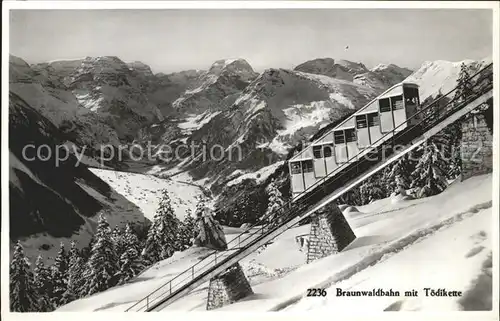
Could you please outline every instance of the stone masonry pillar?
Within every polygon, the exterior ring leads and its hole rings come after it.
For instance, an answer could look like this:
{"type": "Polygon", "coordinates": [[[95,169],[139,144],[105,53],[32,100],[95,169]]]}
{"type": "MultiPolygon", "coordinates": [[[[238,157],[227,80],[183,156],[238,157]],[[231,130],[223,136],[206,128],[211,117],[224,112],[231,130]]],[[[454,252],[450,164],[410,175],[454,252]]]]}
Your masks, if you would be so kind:
{"type": "Polygon", "coordinates": [[[222,274],[215,277],[210,280],[209,285],[206,310],[213,310],[240,300],[254,293],[239,263],[236,263],[228,269],[222,274]]]}
{"type": "Polygon", "coordinates": [[[476,113],[472,113],[461,123],[462,133],[462,152],[461,167],[462,174],[461,181],[474,176],[493,172],[493,142],[492,135],[483,114],[478,112],[476,113]]]}
{"type": "Polygon", "coordinates": [[[356,237],[349,224],[337,205],[330,203],[313,214],[307,252],[307,263],[339,252],[356,239],[356,237]]]}

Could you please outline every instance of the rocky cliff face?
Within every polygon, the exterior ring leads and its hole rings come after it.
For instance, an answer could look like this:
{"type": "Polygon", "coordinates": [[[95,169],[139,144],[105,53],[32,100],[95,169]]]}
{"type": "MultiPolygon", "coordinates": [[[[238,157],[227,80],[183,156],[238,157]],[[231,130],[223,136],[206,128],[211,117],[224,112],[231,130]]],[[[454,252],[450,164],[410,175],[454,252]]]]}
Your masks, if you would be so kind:
{"type": "Polygon", "coordinates": [[[151,73],[144,73],[144,68],[138,70],[134,69],[140,64],[135,63],[136,67],[132,68],[116,57],[99,57],[95,58],[86,58],[81,64],[71,75],[72,80],[69,87],[77,99],[80,105],[92,111],[100,116],[116,130],[119,138],[129,141],[133,140],[134,134],[139,128],[150,123],[160,121],[164,118],[158,107],[150,102],[146,94],[149,88],[148,77],[151,73]]]}
{"type": "Polygon", "coordinates": [[[244,59],[217,60],[209,69],[208,71],[200,76],[196,87],[186,90],[183,95],[173,102],[173,107],[183,114],[199,114],[206,111],[212,112],[221,111],[227,108],[233,103],[237,96],[258,74],[254,72],[251,66],[244,59]]]}
{"type": "Polygon", "coordinates": [[[177,72],[169,74],[159,73],[155,75],[155,80],[151,87],[149,94],[150,101],[156,104],[165,117],[171,116],[177,114],[177,110],[172,106],[173,102],[183,95],[187,90],[196,88],[200,81],[200,77],[206,72],[201,70],[188,70],[186,71],[177,72]]]}

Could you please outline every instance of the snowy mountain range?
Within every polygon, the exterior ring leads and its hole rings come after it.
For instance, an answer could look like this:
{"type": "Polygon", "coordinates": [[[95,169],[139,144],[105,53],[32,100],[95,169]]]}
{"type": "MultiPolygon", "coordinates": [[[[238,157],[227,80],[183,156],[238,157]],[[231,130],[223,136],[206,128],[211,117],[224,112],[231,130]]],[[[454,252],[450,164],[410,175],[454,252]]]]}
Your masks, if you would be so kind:
{"type": "MultiPolygon", "coordinates": [[[[242,155],[239,159],[206,160],[192,155],[167,163],[155,160],[146,171],[161,177],[174,177],[179,173],[187,172],[195,184],[211,190],[220,217],[241,215],[240,223],[260,215],[265,208],[264,188],[271,178],[278,178],[285,193],[287,188],[287,171],[282,165],[297,145],[309,139],[322,128],[351,114],[387,88],[406,79],[420,85],[421,100],[453,88],[462,62],[427,61],[416,72],[390,64],[368,69],[361,63],[323,58],[304,62],[292,70],[271,68],[257,74],[245,59],[226,59],[216,61],[204,71],[191,70],[170,74],[154,74],[149,66],[142,62],[127,63],[116,57],[92,57],[30,65],[20,58],[11,56],[9,70],[10,110],[10,135],[11,167],[10,183],[11,195],[11,222],[23,217],[10,239],[23,238],[27,240],[38,238],[51,239],[74,236],[87,228],[87,237],[81,237],[83,243],[89,239],[96,214],[103,209],[120,218],[110,224],[141,220],[152,216],[115,191],[113,180],[104,181],[87,169],[87,165],[98,166],[101,145],[110,144],[116,148],[121,144],[152,144],[156,152],[161,144],[201,144],[222,146],[225,153],[238,145],[242,155]],[[61,143],[74,146],[76,152],[86,151],[83,163],[74,170],[71,165],[54,168],[48,163],[26,161],[20,154],[23,145],[33,141],[53,146],[61,143]],[[69,223],[62,228],[52,226],[61,214],[69,223]],[[32,197],[42,193],[48,197],[32,197]]],[[[107,162],[106,166],[113,168],[134,168],[135,164],[125,154],[125,159],[107,162]]],[[[463,62],[477,69],[488,61],[468,61],[463,62]]]]}

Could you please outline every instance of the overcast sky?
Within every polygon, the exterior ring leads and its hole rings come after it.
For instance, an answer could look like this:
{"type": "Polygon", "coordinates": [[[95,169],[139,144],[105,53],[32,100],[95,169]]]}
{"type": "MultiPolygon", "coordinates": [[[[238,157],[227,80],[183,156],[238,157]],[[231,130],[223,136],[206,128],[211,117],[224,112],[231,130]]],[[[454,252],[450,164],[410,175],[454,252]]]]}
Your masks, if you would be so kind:
{"type": "Polygon", "coordinates": [[[227,58],[244,58],[258,71],[272,67],[291,68],[307,60],[324,57],[362,62],[369,67],[382,63],[392,63],[414,69],[419,67],[426,60],[447,60],[480,59],[492,55],[492,10],[438,9],[429,10],[415,9],[352,9],[226,10],[157,10],[12,10],[10,21],[10,52],[32,63],[54,60],[109,55],[117,56],[125,61],[139,60],[151,66],[154,72],[169,72],[190,69],[207,69],[215,60],[227,58]]]}

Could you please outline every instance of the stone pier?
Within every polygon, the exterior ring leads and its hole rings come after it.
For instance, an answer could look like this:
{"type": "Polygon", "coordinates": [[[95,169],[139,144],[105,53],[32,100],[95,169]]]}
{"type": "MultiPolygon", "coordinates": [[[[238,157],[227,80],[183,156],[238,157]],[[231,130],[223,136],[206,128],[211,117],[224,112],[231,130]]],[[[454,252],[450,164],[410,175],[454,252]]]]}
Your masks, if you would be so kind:
{"type": "Polygon", "coordinates": [[[474,111],[467,118],[463,120],[461,125],[462,131],[462,174],[461,181],[474,176],[493,172],[493,142],[491,129],[488,126],[484,113],[474,111]]]}
{"type": "Polygon", "coordinates": [[[314,213],[312,217],[311,227],[308,244],[307,257],[307,263],[339,252],[356,239],[355,235],[347,221],[337,205],[331,203],[314,213]]]}
{"type": "Polygon", "coordinates": [[[206,310],[213,310],[240,300],[254,293],[239,263],[237,263],[227,269],[223,274],[216,276],[210,280],[209,285],[206,310]]]}

